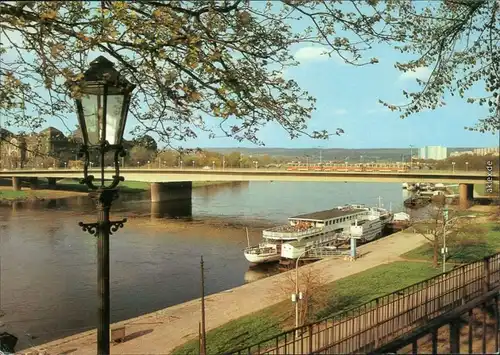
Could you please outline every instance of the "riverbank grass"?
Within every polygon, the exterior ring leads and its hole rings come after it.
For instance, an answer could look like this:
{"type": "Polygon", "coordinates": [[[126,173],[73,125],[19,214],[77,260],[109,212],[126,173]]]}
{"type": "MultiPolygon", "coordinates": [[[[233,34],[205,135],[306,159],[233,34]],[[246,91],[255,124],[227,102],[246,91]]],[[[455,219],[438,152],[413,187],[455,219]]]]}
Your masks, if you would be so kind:
{"type": "MultiPolygon", "coordinates": [[[[42,178],[38,180],[38,188],[32,191],[25,181],[23,185],[22,184],[23,189],[19,191],[15,191],[7,184],[0,186],[0,201],[20,201],[41,198],[58,198],[72,196],[67,192],[73,192],[84,193],[88,192],[87,186],[79,183],[79,179],[66,179],[58,180],[55,189],[50,188],[47,179],[42,178]]],[[[150,183],[137,181],[122,181],[119,186],[120,193],[141,193],[149,191],[150,187],[150,183]]],[[[226,181],[194,181],[192,186],[194,188],[231,183],[226,181]]]]}
{"type": "MultiPolygon", "coordinates": [[[[382,265],[325,285],[327,297],[326,306],[316,312],[312,317],[318,319],[358,306],[372,299],[405,287],[440,273],[428,263],[414,262],[394,262],[389,264],[382,265]]],[[[293,311],[292,304],[288,299],[277,304],[227,323],[219,327],[207,332],[207,354],[214,354],[258,343],[276,335],[290,328],[293,311]]],[[[198,354],[199,350],[198,339],[195,339],[173,350],[173,355],[198,354]]]]}
{"type": "Polygon", "coordinates": [[[487,186],[486,184],[474,184],[474,193],[480,196],[491,197],[498,197],[500,192],[500,185],[494,181],[488,189],[491,191],[487,191],[487,186]]]}
{"type": "Polygon", "coordinates": [[[26,189],[18,191],[14,191],[9,187],[0,186],[0,202],[9,202],[22,201],[42,199],[51,199],[66,198],[82,194],[80,192],[59,190],[34,190],[26,189]]]}
{"type": "MultiPolygon", "coordinates": [[[[462,243],[458,246],[454,247],[449,245],[450,255],[447,260],[451,263],[466,263],[475,261],[500,251],[500,229],[496,223],[492,222],[490,223],[480,224],[485,230],[484,238],[477,240],[472,240],[466,243],[462,243]]],[[[433,255],[433,250],[431,244],[427,243],[402,255],[402,257],[408,260],[432,261],[433,255]]]]}
{"type": "MultiPolygon", "coordinates": [[[[119,183],[119,188],[121,193],[140,193],[149,190],[149,183],[145,182],[131,181],[124,181],[119,183]]],[[[80,184],[78,179],[61,179],[63,180],[58,180],[56,185],[56,189],[60,190],[73,191],[87,192],[88,188],[86,185],[80,184]]]]}
{"type": "MultiPolygon", "coordinates": [[[[491,192],[486,190],[487,185],[485,184],[474,184],[474,195],[478,196],[487,197],[498,197],[500,189],[500,187],[499,183],[495,182],[491,185],[491,192]]],[[[459,194],[459,187],[457,186],[448,186],[447,189],[451,192],[455,194],[459,194]]]]}
{"type": "Polygon", "coordinates": [[[16,200],[21,200],[28,199],[29,197],[26,191],[3,190],[0,190],[0,200],[5,200],[9,201],[16,200]]]}
{"type": "MultiPolygon", "coordinates": [[[[127,193],[138,193],[142,192],[149,191],[150,187],[150,183],[146,182],[136,181],[131,181],[125,180],[119,184],[120,192],[127,193]]],[[[70,190],[83,191],[87,191],[87,186],[79,184],[79,180],[73,179],[64,179],[58,181],[57,184],[58,189],[70,190]]],[[[229,182],[223,181],[193,181],[192,186],[194,188],[214,185],[227,183],[229,182]]]]}

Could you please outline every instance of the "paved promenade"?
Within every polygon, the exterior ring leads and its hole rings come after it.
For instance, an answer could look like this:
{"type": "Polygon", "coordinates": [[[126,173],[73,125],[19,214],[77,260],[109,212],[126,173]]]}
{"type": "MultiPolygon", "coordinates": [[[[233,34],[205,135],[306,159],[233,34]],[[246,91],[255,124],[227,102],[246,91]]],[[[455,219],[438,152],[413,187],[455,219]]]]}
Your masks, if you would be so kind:
{"type": "MultiPolygon", "coordinates": [[[[111,354],[170,354],[173,349],[187,341],[198,336],[198,326],[200,319],[200,299],[174,306],[149,314],[117,323],[115,325],[125,325],[127,334],[131,339],[121,344],[113,345],[111,349],[111,354]]],[[[206,298],[206,318],[207,330],[213,329],[230,321],[278,303],[286,298],[280,285],[289,281],[289,275],[283,273],[226,291],[211,295],[206,298]]],[[[367,270],[376,266],[400,260],[400,255],[425,243],[426,239],[422,235],[400,232],[360,247],[358,252],[363,256],[354,262],[341,259],[326,259],[303,267],[321,270],[322,279],[327,283],[367,270]]],[[[43,352],[50,355],[63,354],[94,355],[96,350],[96,334],[94,330],[44,344],[22,352],[23,354],[43,352]]]]}

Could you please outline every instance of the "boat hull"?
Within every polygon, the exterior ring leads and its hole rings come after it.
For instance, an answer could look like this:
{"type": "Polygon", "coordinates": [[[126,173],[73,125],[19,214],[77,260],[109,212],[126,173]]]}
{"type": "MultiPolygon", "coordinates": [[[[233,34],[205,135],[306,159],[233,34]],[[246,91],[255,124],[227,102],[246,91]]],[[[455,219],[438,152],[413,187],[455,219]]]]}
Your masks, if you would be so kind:
{"type": "Polygon", "coordinates": [[[280,258],[280,254],[276,253],[262,253],[258,254],[254,253],[246,253],[245,251],[244,255],[247,260],[251,263],[258,264],[263,263],[267,263],[279,261],[280,258]]]}

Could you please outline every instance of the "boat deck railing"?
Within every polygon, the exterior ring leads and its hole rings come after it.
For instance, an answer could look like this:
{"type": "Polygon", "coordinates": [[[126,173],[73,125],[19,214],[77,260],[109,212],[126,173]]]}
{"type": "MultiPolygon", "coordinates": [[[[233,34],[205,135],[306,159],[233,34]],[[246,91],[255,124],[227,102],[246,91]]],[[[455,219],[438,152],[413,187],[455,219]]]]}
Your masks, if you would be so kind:
{"type": "Polygon", "coordinates": [[[315,227],[310,228],[303,231],[298,231],[293,229],[293,227],[289,228],[288,230],[284,228],[278,229],[285,226],[279,226],[281,227],[276,227],[269,229],[263,230],[263,238],[275,238],[292,239],[305,236],[306,235],[317,233],[323,230],[323,228],[315,227]]]}
{"type": "MultiPolygon", "coordinates": [[[[306,248],[314,247],[329,243],[336,241],[344,241],[351,238],[349,233],[336,233],[336,234],[320,238],[318,240],[310,241],[306,243],[306,248]]],[[[287,244],[292,246],[293,247],[298,247],[304,244],[303,243],[302,241],[295,241],[293,242],[287,243],[287,244]]]]}
{"type": "Polygon", "coordinates": [[[259,245],[259,246],[248,247],[244,249],[244,252],[248,254],[253,254],[258,255],[262,254],[275,253],[277,249],[273,247],[259,245]]]}

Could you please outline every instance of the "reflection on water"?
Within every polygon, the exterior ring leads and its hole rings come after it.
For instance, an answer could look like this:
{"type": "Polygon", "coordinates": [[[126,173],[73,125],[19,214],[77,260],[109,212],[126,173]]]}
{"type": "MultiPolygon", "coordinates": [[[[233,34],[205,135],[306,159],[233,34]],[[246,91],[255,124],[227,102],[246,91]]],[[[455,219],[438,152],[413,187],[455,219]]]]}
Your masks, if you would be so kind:
{"type": "Polygon", "coordinates": [[[150,214],[152,219],[171,218],[175,219],[180,218],[187,220],[191,219],[192,215],[192,200],[182,200],[178,201],[170,201],[158,203],[151,203],[151,209],[150,214]]]}
{"type": "Polygon", "coordinates": [[[269,263],[271,264],[266,264],[250,266],[246,272],[245,271],[244,279],[246,283],[250,283],[279,273],[280,272],[278,263],[269,263]]]}
{"type": "MultiPolygon", "coordinates": [[[[219,292],[275,273],[273,269],[250,268],[242,253],[247,243],[243,227],[241,233],[203,229],[195,224],[181,233],[174,233],[165,228],[161,218],[184,218],[189,223],[195,223],[197,218],[216,216],[226,221],[263,219],[275,223],[284,223],[289,216],[328,208],[349,203],[377,204],[379,195],[387,208],[391,202],[394,211],[402,210],[403,197],[400,184],[368,183],[281,183],[257,182],[214,185],[194,189],[192,202],[174,202],[151,205],[149,194],[122,194],[112,207],[113,219],[134,215],[153,217],[149,219],[133,219],[111,238],[111,301],[113,322],[133,317],[199,297],[199,256],[203,255],[207,267],[206,278],[207,293],[219,292]]],[[[78,227],[78,221],[92,222],[96,219],[94,203],[85,195],[67,199],[22,202],[0,207],[0,255],[1,259],[0,308],[6,315],[0,319],[6,325],[1,329],[12,333],[20,338],[20,348],[40,343],[95,327],[96,323],[96,240],[78,227]]]]}

